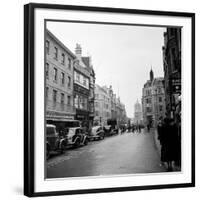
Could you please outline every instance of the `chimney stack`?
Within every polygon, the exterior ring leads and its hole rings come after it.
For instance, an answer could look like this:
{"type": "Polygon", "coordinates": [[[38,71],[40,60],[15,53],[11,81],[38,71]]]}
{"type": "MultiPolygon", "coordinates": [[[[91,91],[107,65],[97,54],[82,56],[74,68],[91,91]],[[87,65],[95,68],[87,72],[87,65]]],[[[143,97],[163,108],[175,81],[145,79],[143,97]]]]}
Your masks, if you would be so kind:
{"type": "Polygon", "coordinates": [[[81,44],[76,43],[78,44],[76,44],[75,53],[78,58],[81,58],[82,53],[82,49],[80,45],[81,44]]]}

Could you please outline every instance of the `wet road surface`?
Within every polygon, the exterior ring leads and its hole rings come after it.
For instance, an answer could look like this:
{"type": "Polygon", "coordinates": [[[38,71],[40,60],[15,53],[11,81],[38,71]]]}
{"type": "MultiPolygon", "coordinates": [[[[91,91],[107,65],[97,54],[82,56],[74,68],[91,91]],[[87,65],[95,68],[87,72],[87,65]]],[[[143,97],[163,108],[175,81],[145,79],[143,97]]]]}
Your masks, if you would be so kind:
{"type": "Polygon", "coordinates": [[[128,174],[141,173],[147,173],[164,172],[166,171],[165,167],[160,165],[160,158],[154,142],[153,133],[148,133],[143,130],[142,133],[125,133],[121,135],[118,135],[105,138],[104,140],[91,142],[86,146],[81,147],[76,149],[70,149],[65,152],[65,154],[57,156],[52,158],[47,161],[47,178],[75,177],[87,176],[110,175],[128,174]]]}

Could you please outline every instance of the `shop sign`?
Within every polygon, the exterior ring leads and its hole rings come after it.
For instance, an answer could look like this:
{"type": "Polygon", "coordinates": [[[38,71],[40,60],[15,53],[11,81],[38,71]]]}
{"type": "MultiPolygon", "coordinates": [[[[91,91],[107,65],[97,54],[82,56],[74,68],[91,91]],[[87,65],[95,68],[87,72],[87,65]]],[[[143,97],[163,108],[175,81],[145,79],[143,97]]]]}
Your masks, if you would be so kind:
{"type": "Polygon", "coordinates": [[[172,79],[172,87],[173,93],[181,93],[181,79],[172,79]]]}

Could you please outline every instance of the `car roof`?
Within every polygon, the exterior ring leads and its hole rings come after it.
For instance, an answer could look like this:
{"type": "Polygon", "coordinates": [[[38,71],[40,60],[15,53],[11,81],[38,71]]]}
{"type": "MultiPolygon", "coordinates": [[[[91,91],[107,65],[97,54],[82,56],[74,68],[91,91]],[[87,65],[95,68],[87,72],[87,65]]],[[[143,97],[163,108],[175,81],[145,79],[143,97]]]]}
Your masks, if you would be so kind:
{"type": "Polygon", "coordinates": [[[56,128],[56,126],[51,124],[46,124],[46,127],[49,127],[56,128]]]}
{"type": "Polygon", "coordinates": [[[76,129],[83,129],[80,127],[70,127],[69,130],[71,129],[75,130],[76,129]]]}
{"type": "Polygon", "coordinates": [[[96,128],[100,128],[102,126],[93,126],[95,127],[91,127],[95,129],[96,128]]]}

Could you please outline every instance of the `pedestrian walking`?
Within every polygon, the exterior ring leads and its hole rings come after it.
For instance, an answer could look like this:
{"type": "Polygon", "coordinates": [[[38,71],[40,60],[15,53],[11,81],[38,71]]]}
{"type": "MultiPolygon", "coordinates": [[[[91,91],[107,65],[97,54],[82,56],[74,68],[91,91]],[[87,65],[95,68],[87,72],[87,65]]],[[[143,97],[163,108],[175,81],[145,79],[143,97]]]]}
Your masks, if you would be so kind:
{"type": "Polygon", "coordinates": [[[140,134],[141,132],[141,125],[139,123],[138,128],[140,134]]]}
{"type": "Polygon", "coordinates": [[[149,133],[150,129],[150,124],[147,124],[147,130],[149,133]]]}
{"type": "Polygon", "coordinates": [[[135,130],[135,125],[133,125],[132,127],[132,131],[134,134],[135,130]]]}
{"type": "Polygon", "coordinates": [[[160,140],[161,148],[161,162],[163,162],[167,163],[167,170],[169,171],[173,171],[173,168],[172,163],[177,159],[178,155],[178,135],[178,131],[175,124],[173,120],[165,117],[163,125],[162,123],[159,123],[158,128],[157,126],[158,132],[158,139],[160,140]]]}

